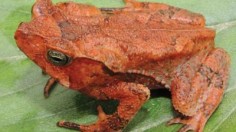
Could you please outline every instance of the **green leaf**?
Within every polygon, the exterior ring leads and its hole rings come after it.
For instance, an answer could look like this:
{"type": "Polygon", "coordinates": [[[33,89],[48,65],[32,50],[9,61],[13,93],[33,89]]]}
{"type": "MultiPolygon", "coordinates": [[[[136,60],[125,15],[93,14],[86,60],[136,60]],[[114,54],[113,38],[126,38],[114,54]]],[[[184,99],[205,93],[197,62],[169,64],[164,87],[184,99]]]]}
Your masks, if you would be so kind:
{"type": "MultiPolygon", "coordinates": [[[[23,21],[29,21],[31,17],[31,7],[35,1],[32,0],[2,0],[0,6],[0,88],[0,131],[35,131],[39,132],[50,131],[70,131],[66,129],[59,128],[55,125],[57,121],[64,119],[65,120],[81,123],[91,123],[96,121],[97,115],[96,106],[101,103],[105,108],[106,113],[113,107],[113,102],[103,102],[94,100],[75,91],[70,90],[58,85],[47,100],[43,98],[43,88],[49,76],[41,75],[41,69],[30,61],[16,46],[13,36],[18,24],[23,21]]],[[[211,117],[208,122],[205,128],[205,132],[219,132],[223,131],[232,132],[236,131],[235,125],[236,125],[236,58],[236,0],[207,0],[203,1],[195,0],[180,0],[176,1],[170,0],[148,0],[155,2],[162,2],[203,14],[206,18],[208,27],[217,29],[216,46],[224,48],[231,55],[231,69],[228,89],[226,90],[224,98],[221,104],[211,117]]],[[[149,132],[164,131],[168,132],[177,131],[182,125],[165,126],[165,122],[173,117],[173,110],[170,99],[166,97],[159,97],[159,93],[156,98],[150,99],[140,110],[132,121],[130,122],[125,131],[147,131],[149,132]]],[[[121,0],[75,0],[78,2],[96,5],[99,7],[118,7],[125,6],[121,0]]],[[[57,2],[60,0],[55,0],[52,2],[57,2]]]]}

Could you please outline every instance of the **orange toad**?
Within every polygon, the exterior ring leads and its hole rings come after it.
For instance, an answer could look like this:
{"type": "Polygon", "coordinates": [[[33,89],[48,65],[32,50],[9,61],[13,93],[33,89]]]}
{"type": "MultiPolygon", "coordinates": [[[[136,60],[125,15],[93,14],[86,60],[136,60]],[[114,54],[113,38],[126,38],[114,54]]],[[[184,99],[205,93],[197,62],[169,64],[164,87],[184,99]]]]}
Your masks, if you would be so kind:
{"type": "Polygon", "coordinates": [[[170,120],[169,124],[176,123],[181,123],[185,125],[179,131],[184,132],[190,130],[201,132],[209,118],[219,104],[222,98],[229,74],[229,55],[222,49],[214,47],[215,30],[205,28],[205,20],[202,15],[190,12],[186,10],[159,3],[151,3],[137,2],[133,0],[124,0],[127,5],[123,8],[102,8],[100,9],[90,5],[79,4],[72,2],[60,3],[55,5],[49,0],[36,0],[32,10],[32,20],[21,24],[15,33],[15,37],[18,47],[45,72],[51,76],[45,88],[45,96],[47,96],[51,85],[56,81],[64,86],[100,100],[118,100],[119,104],[116,112],[111,115],[105,114],[100,106],[98,107],[99,115],[99,119],[95,124],[89,125],[80,125],[75,123],[60,121],[58,126],[84,131],[119,131],[123,129],[134,116],[144,103],[150,97],[150,89],[160,87],[168,88],[171,92],[173,105],[176,110],[184,116],[170,120]]]}

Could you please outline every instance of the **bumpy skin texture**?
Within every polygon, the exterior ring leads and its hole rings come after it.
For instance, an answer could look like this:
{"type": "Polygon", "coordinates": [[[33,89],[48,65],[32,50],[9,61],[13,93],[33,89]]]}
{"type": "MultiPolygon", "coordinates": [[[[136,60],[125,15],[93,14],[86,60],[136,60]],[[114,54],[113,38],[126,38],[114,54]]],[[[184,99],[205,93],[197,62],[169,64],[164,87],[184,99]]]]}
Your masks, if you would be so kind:
{"type": "Polygon", "coordinates": [[[149,89],[161,87],[168,88],[171,92],[173,105],[176,110],[184,116],[170,120],[169,124],[176,123],[181,123],[185,125],[179,130],[182,132],[190,130],[201,132],[210,116],[218,106],[222,98],[229,74],[229,64],[230,60],[228,54],[222,49],[214,47],[214,43],[215,31],[205,28],[205,21],[202,15],[190,12],[186,10],[159,3],[148,3],[138,2],[131,0],[123,0],[126,4],[125,8],[113,9],[106,8],[100,9],[93,6],[80,4],[72,2],[60,3],[55,5],[49,0],[36,0],[32,10],[32,21],[20,24],[15,34],[16,43],[20,49],[44,71],[52,77],[45,88],[46,92],[55,81],[65,86],[101,100],[107,100],[111,99],[120,101],[116,112],[111,115],[107,115],[103,112],[101,107],[98,107],[99,115],[99,119],[95,124],[89,125],[79,125],[74,123],[61,121],[57,125],[83,131],[119,131],[123,129],[148,98],[150,94],[149,89]],[[55,65],[48,60],[47,54],[49,50],[59,51],[71,58],[68,64],[63,66],[59,66],[55,65]]]}

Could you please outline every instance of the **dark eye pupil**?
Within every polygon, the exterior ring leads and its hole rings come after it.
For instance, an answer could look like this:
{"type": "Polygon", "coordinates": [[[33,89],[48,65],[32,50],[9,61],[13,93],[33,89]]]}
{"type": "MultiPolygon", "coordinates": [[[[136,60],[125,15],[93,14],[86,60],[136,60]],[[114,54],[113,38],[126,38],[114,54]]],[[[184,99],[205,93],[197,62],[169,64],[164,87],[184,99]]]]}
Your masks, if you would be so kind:
{"type": "Polygon", "coordinates": [[[47,54],[47,57],[50,62],[55,65],[59,66],[63,66],[69,63],[70,58],[66,55],[60,52],[53,50],[49,50],[47,54]]]}
{"type": "Polygon", "coordinates": [[[58,61],[63,61],[61,58],[53,57],[52,58],[53,60],[58,61]]]}

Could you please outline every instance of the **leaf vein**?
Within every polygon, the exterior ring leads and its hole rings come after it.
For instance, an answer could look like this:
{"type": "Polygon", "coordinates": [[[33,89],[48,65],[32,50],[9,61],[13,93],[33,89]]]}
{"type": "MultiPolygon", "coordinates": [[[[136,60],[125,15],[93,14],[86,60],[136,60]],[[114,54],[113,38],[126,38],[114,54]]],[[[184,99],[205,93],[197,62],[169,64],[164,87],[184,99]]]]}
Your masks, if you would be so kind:
{"type": "Polygon", "coordinates": [[[17,56],[13,56],[0,58],[0,61],[7,61],[18,60],[22,60],[28,58],[24,55],[15,55],[17,56]]]}
{"type": "Polygon", "coordinates": [[[230,28],[234,26],[236,26],[236,20],[232,20],[234,21],[224,22],[226,23],[221,23],[214,25],[209,26],[207,27],[212,28],[216,29],[217,34],[218,33],[226,29],[230,28]]]}
{"type": "Polygon", "coordinates": [[[164,117],[162,119],[158,119],[151,121],[153,123],[147,123],[148,125],[143,126],[143,127],[132,130],[131,132],[135,132],[144,131],[157,126],[163,123],[164,122],[166,122],[172,118],[172,116],[168,116],[164,117]]]}
{"type": "MultiPolygon", "coordinates": [[[[56,114],[50,114],[42,116],[29,119],[24,121],[25,122],[30,122],[34,120],[39,120],[51,117],[58,115],[62,113],[65,113],[69,111],[73,111],[73,110],[78,108],[81,107],[86,106],[97,101],[93,100],[91,101],[90,101],[85,104],[84,104],[74,107],[69,108],[55,113],[56,114]]],[[[22,123],[20,122],[13,122],[15,123],[10,123],[4,126],[6,126],[15,125],[19,123],[22,123]]]]}
{"type": "Polygon", "coordinates": [[[19,90],[15,90],[15,91],[4,94],[0,96],[0,98],[11,95],[24,91],[38,85],[44,82],[38,82],[40,83],[36,83],[25,88],[19,90]]]}
{"type": "MultiPolygon", "coordinates": [[[[0,7],[0,10],[9,11],[11,11],[11,9],[16,9],[17,7],[8,8],[0,7]]],[[[17,12],[27,14],[32,14],[28,11],[22,10],[17,10],[17,12]]]]}
{"type": "Polygon", "coordinates": [[[215,132],[226,120],[226,118],[227,120],[234,111],[235,113],[236,107],[233,107],[231,111],[227,113],[229,114],[225,116],[224,117],[216,126],[211,132],[215,132]]]}

